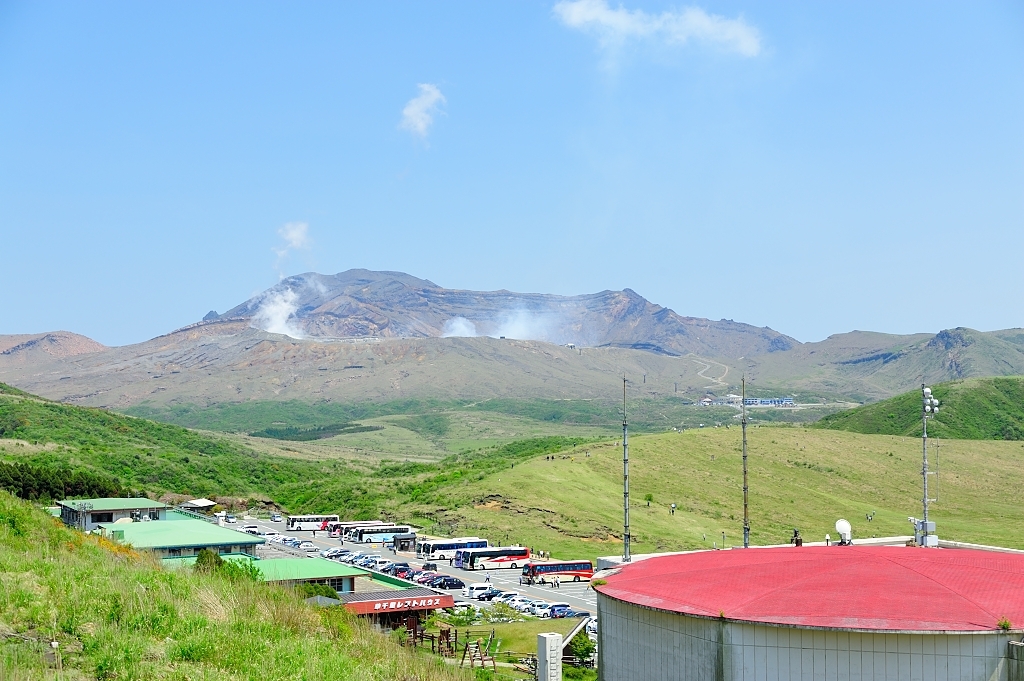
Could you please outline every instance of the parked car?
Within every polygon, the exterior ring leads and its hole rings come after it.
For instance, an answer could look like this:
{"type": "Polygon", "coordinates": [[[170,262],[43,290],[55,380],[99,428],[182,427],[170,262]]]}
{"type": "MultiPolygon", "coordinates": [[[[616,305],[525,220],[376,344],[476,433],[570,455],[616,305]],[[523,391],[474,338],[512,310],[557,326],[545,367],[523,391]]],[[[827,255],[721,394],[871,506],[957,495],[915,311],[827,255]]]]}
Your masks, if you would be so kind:
{"type": "Polygon", "coordinates": [[[591,619],[586,626],[586,630],[588,634],[592,634],[596,635],[598,632],[598,623],[597,619],[591,619]]]}
{"type": "Polygon", "coordinates": [[[274,530],[267,530],[262,532],[262,536],[263,536],[269,541],[273,541],[273,538],[279,536],[278,532],[274,530]]]}
{"type": "Polygon", "coordinates": [[[240,531],[250,534],[255,535],[259,535],[259,527],[255,525],[245,525],[240,528],[240,531]]]}
{"type": "Polygon", "coordinates": [[[457,578],[445,575],[441,575],[431,581],[428,585],[433,588],[448,589],[461,589],[465,587],[465,583],[461,580],[457,578]]]}
{"type": "Polygon", "coordinates": [[[432,571],[426,571],[421,574],[414,579],[415,582],[422,584],[426,584],[436,578],[442,576],[437,573],[432,571]]]}
{"type": "Polygon", "coordinates": [[[321,548],[309,541],[302,541],[296,546],[301,550],[309,552],[310,551],[319,551],[321,548]]]}
{"type": "Polygon", "coordinates": [[[232,524],[237,523],[237,517],[232,514],[227,514],[225,518],[225,521],[232,524]]]}
{"type": "Polygon", "coordinates": [[[438,568],[436,563],[428,562],[423,564],[421,569],[425,571],[432,571],[437,572],[438,568]]]}
{"type": "Polygon", "coordinates": [[[556,618],[558,612],[563,612],[570,607],[568,603],[560,602],[546,604],[548,605],[543,608],[543,612],[541,612],[542,607],[535,606],[534,608],[536,616],[544,618],[556,618]]]}
{"type": "Polygon", "coordinates": [[[479,594],[489,590],[492,587],[486,583],[477,583],[473,584],[470,584],[465,587],[462,594],[464,598],[476,599],[479,594]]]}
{"type": "Polygon", "coordinates": [[[281,515],[277,513],[273,513],[270,517],[270,521],[273,522],[282,522],[282,517],[281,515]]]}
{"type": "Polygon", "coordinates": [[[551,604],[545,601],[533,601],[530,606],[527,612],[532,615],[538,617],[545,617],[549,614],[548,611],[551,606],[551,604]]]}
{"type": "Polygon", "coordinates": [[[569,609],[559,611],[562,617],[569,618],[584,618],[592,616],[590,612],[583,610],[578,610],[569,608],[569,609]]]}
{"type": "Polygon", "coordinates": [[[512,600],[520,596],[519,592],[513,591],[506,591],[491,599],[495,602],[499,602],[507,604],[512,600]]]}
{"type": "Polygon", "coordinates": [[[492,586],[487,589],[487,590],[480,593],[476,596],[477,600],[484,601],[492,601],[503,593],[503,591],[492,586]]]}

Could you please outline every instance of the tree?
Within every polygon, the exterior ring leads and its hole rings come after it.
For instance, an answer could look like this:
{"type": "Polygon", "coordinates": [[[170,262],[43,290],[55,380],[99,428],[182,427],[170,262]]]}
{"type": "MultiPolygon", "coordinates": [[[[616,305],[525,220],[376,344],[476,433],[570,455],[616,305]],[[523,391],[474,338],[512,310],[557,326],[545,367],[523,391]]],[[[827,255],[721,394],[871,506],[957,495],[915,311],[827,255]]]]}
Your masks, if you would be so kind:
{"type": "Polygon", "coordinates": [[[194,567],[197,572],[213,573],[221,569],[224,562],[222,558],[211,550],[203,547],[197,555],[194,567]]]}
{"type": "Polygon", "coordinates": [[[585,665],[590,661],[596,649],[596,644],[583,632],[578,632],[572,639],[569,644],[569,652],[577,661],[579,665],[585,665]]]}

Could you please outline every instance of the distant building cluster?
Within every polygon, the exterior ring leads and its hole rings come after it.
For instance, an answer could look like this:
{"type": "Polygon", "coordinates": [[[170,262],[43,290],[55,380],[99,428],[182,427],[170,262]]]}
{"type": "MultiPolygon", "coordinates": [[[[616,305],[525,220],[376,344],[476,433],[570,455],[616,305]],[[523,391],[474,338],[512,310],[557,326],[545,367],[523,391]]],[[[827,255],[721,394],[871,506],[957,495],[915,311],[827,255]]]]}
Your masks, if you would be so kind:
{"type": "Polygon", "coordinates": [[[708,407],[715,406],[739,406],[743,404],[750,406],[794,407],[795,403],[792,397],[752,398],[743,398],[740,396],[732,394],[728,394],[723,397],[716,396],[708,394],[699,401],[699,405],[708,407]]]}

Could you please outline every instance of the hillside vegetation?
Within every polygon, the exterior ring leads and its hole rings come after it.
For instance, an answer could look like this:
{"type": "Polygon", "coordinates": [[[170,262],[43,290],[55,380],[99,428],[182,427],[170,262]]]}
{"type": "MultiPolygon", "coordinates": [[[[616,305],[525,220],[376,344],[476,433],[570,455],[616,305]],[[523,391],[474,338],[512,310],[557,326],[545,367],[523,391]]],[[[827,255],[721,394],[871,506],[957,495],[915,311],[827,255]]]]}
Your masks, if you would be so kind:
{"type": "Polygon", "coordinates": [[[93,678],[118,681],[248,679],[274,681],[279,679],[404,681],[408,679],[451,681],[473,677],[434,658],[411,653],[339,608],[316,609],[304,603],[298,593],[249,580],[187,571],[166,572],[143,555],[67,528],[30,505],[0,491],[0,678],[18,680],[93,678]],[[58,654],[63,671],[57,673],[58,654]],[[59,643],[55,654],[51,641],[59,643]]]}
{"type": "MultiPolygon", "coordinates": [[[[987,439],[1024,440],[1024,377],[998,377],[942,383],[932,386],[933,394],[941,402],[939,413],[929,420],[928,431],[931,437],[983,440],[987,439]]],[[[920,390],[915,390],[884,401],[829,415],[817,423],[814,427],[870,434],[921,436],[922,431],[920,390]]]]}
{"type": "MultiPolygon", "coordinates": [[[[788,426],[749,428],[749,471],[751,536],[753,544],[785,544],[795,527],[810,541],[822,541],[827,532],[835,536],[834,522],[843,516],[854,525],[854,538],[913,534],[907,517],[920,514],[920,439],[870,435],[788,426]]],[[[382,502],[389,518],[420,518],[427,531],[484,536],[496,542],[518,542],[568,558],[618,554],[622,548],[622,449],[615,440],[579,445],[551,456],[536,456],[490,472],[453,477],[418,495],[411,484],[382,502]]],[[[630,439],[631,528],[634,553],[705,548],[723,545],[736,546],[742,538],[742,476],[739,427],[637,436],[630,439]],[[669,514],[672,502],[678,507],[674,515],[669,514]]],[[[940,538],[1024,548],[1024,532],[1018,499],[1019,469],[1024,460],[1023,443],[945,440],[931,462],[941,470],[937,483],[939,501],[931,505],[930,517],[937,521],[940,538]]],[[[324,500],[312,495],[305,502],[309,508],[319,507],[324,500]]]]}
{"type": "Polygon", "coordinates": [[[220,437],[206,435],[183,428],[95,409],[78,407],[40,400],[31,396],[0,394],[0,458],[59,469],[78,468],[116,478],[115,483],[152,492],[171,492],[195,495],[270,495],[282,485],[310,480],[327,475],[343,475],[348,467],[339,460],[320,462],[265,456],[220,437]]]}

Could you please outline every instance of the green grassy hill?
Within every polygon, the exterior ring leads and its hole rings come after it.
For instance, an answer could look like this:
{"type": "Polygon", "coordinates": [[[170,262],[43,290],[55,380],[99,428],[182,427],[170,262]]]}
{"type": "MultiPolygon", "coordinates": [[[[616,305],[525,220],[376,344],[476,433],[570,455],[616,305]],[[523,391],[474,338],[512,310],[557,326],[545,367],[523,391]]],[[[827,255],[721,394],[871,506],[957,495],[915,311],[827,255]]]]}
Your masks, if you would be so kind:
{"type": "Polygon", "coordinates": [[[0,679],[114,679],[125,681],[204,679],[285,679],[385,681],[413,679],[447,681],[472,678],[468,673],[427,656],[413,654],[339,608],[317,609],[305,604],[296,592],[244,579],[186,571],[166,572],[149,559],[106,541],[65,528],[44,513],[0,490],[0,679]],[[57,641],[63,671],[59,672],[50,641],[57,641]]]}
{"type": "MultiPolygon", "coordinates": [[[[751,534],[753,544],[785,543],[795,527],[810,541],[822,541],[842,516],[853,523],[855,538],[913,534],[906,517],[920,514],[920,439],[785,426],[749,428],[749,471],[751,534]]],[[[516,542],[550,551],[559,558],[588,557],[621,553],[622,511],[622,451],[614,440],[573,447],[550,458],[536,457],[480,475],[461,475],[418,497],[406,487],[386,500],[387,515],[398,518],[420,517],[427,530],[484,536],[496,542],[516,542]]],[[[732,427],[630,437],[631,528],[635,553],[722,546],[722,532],[729,547],[742,542],[742,484],[739,428],[732,427]],[[674,516],[668,511],[671,503],[679,506],[674,516]],[[649,507],[644,497],[649,494],[654,498],[649,507]]],[[[939,461],[939,501],[930,507],[941,538],[1024,548],[1024,533],[1019,502],[1019,470],[1024,458],[1024,444],[1017,442],[942,440],[939,461]]],[[[314,495],[305,501],[311,507],[319,506],[320,500],[314,495]]]]}
{"type": "Polygon", "coordinates": [[[221,437],[210,436],[180,427],[126,416],[97,409],[77,407],[43,400],[23,394],[5,394],[0,394],[0,459],[61,467],[81,468],[115,477],[124,485],[153,493],[170,492],[199,496],[212,495],[246,496],[271,494],[282,485],[328,476],[339,476],[348,473],[348,465],[338,459],[320,462],[282,457],[269,457],[221,437]]]}
{"type": "MultiPolygon", "coordinates": [[[[1024,440],[1024,377],[974,379],[932,385],[933,394],[941,403],[938,415],[929,420],[929,435],[942,438],[1024,440]]],[[[920,437],[922,431],[920,391],[916,390],[881,402],[826,416],[814,427],[870,434],[904,435],[920,437]]]]}

